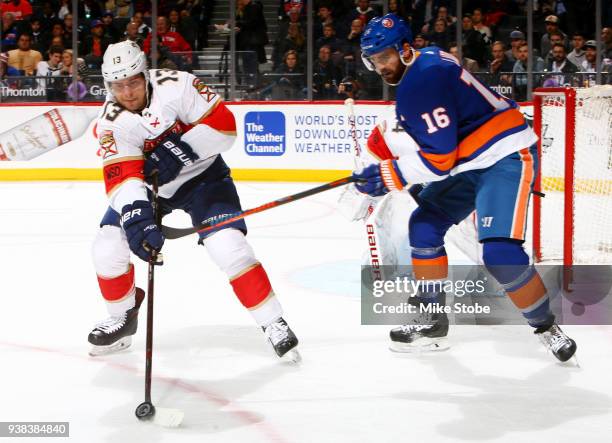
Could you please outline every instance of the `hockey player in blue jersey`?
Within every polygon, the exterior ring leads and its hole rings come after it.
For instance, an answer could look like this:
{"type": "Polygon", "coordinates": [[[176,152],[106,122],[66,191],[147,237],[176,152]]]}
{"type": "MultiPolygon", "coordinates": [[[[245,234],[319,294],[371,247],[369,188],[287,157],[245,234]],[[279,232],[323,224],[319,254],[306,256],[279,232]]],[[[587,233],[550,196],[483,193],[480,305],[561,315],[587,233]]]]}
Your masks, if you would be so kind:
{"type": "MultiPolygon", "coordinates": [[[[360,191],[375,196],[405,188],[408,184],[429,183],[418,195],[419,207],[412,213],[409,223],[409,236],[414,274],[417,279],[435,280],[447,277],[448,263],[443,240],[448,229],[476,210],[478,219],[478,237],[483,246],[483,261],[488,270],[499,282],[536,334],[557,359],[567,362],[576,352],[576,343],[559,328],[549,307],[549,299],[542,281],[523,248],[527,219],[528,204],[538,166],[535,134],[527,124],[515,102],[497,94],[464,70],[453,56],[433,46],[417,50],[411,47],[411,33],[404,21],[392,13],[369,21],[361,39],[362,57],[366,66],[380,75],[386,83],[396,87],[396,118],[401,127],[416,143],[417,149],[408,150],[395,159],[385,145],[384,134],[377,145],[369,145],[371,153],[381,161],[354,172],[354,177],[364,181],[356,186],[360,191]]],[[[424,314],[410,325],[404,325],[391,331],[392,349],[404,351],[414,348],[440,349],[448,332],[447,314],[424,314]]],[[[416,298],[421,305],[444,302],[445,293],[421,291],[416,298]]]]}

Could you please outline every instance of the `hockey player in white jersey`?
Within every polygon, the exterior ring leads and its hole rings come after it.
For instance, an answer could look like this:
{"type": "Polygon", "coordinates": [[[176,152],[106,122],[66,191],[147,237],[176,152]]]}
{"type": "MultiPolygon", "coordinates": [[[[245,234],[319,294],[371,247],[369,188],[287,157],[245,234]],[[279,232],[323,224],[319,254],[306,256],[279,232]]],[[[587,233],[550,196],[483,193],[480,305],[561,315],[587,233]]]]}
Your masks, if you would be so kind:
{"type": "MultiPolygon", "coordinates": [[[[105,300],[110,318],[96,325],[87,340],[93,345],[91,355],[97,355],[128,347],[137,328],[138,310],[145,293],[134,285],[134,267],[130,260],[130,251],[143,260],[148,261],[152,253],[163,248],[164,237],[155,220],[146,181],[152,171],[157,169],[160,203],[159,208],[164,216],[177,208],[189,213],[194,226],[242,209],[229,169],[220,154],[232,147],[236,134],[235,119],[220,97],[192,74],[168,70],[147,70],[145,54],[132,42],[126,41],[109,46],[103,57],[102,73],[108,93],[107,99],[97,121],[97,133],[103,156],[104,178],[109,204],[93,246],[93,260],[102,296],[105,300]]],[[[200,240],[217,266],[227,275],[238,299],[251,313],[255,321],[263,330],[278,356],[282,356],[297,346],[298,340],[282,317],[283,312],[266,273],[246,239],[247,225],[241,220],[202,235],[200,240]]]]}

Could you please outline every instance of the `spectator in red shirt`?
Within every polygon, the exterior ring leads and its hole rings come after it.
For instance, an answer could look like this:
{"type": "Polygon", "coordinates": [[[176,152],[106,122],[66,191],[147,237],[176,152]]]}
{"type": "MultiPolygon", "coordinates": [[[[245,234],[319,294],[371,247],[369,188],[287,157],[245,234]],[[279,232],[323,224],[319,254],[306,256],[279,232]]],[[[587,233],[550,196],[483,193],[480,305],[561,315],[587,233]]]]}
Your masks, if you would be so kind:
{"type": "MultiPolygon", "coordinates": [[[[177,32],[168,31],[169,23],[168,18],[164,16],[158,16],[157,23],[158,52],[163,52],[162,56],[171,60],[182,70],[188,70],[192,62],[192,49],[188,42],[177,32]]],[[[145,40],[143,44],[143,51],[148,55],[150,54],[152,33],[150,33],[145,40]]]]}
{"type": "MultiPolygon", "coordinates": [[[[157,26],[158,36],[161,40],[161,44],[166,47],[172,52],[186,52],[191,53],[192,48],[187,42],[179,33],[168,31],[168,20],[164,15],[157,18],[157,26]]],[[[151,46],[151,34],[149,34],[145,40],[143,49],[146,54],[149,54],[151,46]]]]}
{"type": "Polygon", "coordinates": [[[2,14],[6,12],[11,12],[14,16],[17,21],[28,19],[32,14],[32,8],[30,4],[27,0],[2,0],[0,7],[2,14]]]}
{"type": "Polygon", "coordinates": [[[290,11],[296,11],[301,16],[303,16],[305,11],[305,0],[280,0],[280,4],[278,10],[278,16],[279,20],[286,20],[289,15],[290,11]]]}

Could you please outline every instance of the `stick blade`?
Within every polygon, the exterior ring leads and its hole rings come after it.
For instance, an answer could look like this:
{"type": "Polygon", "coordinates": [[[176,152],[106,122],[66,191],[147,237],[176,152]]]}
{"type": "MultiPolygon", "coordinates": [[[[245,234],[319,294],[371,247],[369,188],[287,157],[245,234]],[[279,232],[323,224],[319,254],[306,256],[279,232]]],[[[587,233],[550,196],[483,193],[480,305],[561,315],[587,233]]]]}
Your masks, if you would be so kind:
{"type": "Polygon", "coordinates": [[[189,235],[193,234],[197,232],[197,228],[175,228],[166,226],[162,226],[162,232],[167,239],[177,239],[189,235]]]}
{"type": "Polygon", "coordinates": [[[164,408],[156,407],[155,412],[153,419],[153,423],[160,426],[165,427],[172,428],[180,426],[183,420],[184,416],[184,412],[178,409],[168,408],[164,408]]]}

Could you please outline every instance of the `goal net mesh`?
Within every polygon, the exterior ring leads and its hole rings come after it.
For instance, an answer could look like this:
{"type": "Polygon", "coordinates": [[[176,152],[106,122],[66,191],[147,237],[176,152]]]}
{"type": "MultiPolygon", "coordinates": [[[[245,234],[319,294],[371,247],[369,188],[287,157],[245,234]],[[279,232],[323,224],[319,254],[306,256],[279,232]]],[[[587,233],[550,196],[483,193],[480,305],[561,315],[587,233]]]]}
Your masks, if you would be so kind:
{"type": "Polygon", "coordinates": [[[542,261],[552,261],[563,260],[565,248],[571,248],[572,264],[595,264],[612,263],[612,85],[575,90],[575,100],[566,94],[557,92],[538,92],[541,97],[541,189],[546,195],[541,201],[541,211],[540,220],[534,224],[540,231],[541,243],[540,250],[535,252],[542,261]],[[573,105],[576,118],[566,123],[566,114],[573,105]],[[571,167],[573,174],[573,186],[566,176],[566,167],[571,167]],[[566,186],[571,186],[571,197],[566,194],[566,186]]]}

